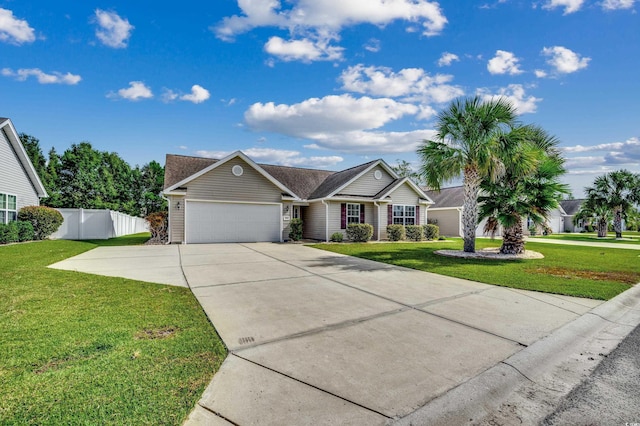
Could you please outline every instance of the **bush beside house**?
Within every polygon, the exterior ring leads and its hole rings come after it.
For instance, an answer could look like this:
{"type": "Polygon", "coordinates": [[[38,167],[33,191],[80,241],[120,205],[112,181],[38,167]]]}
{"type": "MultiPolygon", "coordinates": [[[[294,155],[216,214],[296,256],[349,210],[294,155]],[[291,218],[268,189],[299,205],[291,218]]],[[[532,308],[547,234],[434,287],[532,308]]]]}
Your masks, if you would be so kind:
{"type": "Polygon", "coordinates": [[[433,224],[426,224],[428,225],[423,225],[425,239],[430,240],[438,240],[439,238],[439,228],[437,225],[433,224]]]}
{"type": "Polygon", "coordinates": [[[289,238],[294,241],[298,241],[302,239],[303,233],[303,222],[300,218],[295,218],[290,221],[290,225],[289,238]]]}
{"type": "Polygon", "coordinates": [[[406,236],[405,229],[403,225],[396,224],[392,224],[387,226],[387,236],[390,241],[399,241],[404,240],[406,236]]]}
{"type": "Polygon", "coordinates": [[[405,227],[406,237],[408,240],[415,241],[421,241],[423,238],[423,228],[419,225],[406,225],[405,227]]]}
{"type": "Polygon", "coordinates": [[[367,242],[372,238],[374,229],[372,225],[364,223],[352,223],[347,226],[346,230],[347,238],[354,242],[367,242]]]}
{"type": "Polygon", "coordinates": [[[52,234],[57,231],[63,222],[63,218],[61,214],[58,210],[49,207],[39,206],[28,206],[22,208],[18,213],[18,221],[23,222],[29,222],[32,226],[34,240],[42,240],[47,238],[52,234]]]}

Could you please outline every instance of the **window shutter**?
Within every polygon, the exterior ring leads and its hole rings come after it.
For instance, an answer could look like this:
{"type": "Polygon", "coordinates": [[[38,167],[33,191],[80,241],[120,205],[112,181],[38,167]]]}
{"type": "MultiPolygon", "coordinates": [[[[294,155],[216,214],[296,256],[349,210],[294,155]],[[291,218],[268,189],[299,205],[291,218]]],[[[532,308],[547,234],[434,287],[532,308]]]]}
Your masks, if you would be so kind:
{"type": "Polygon", "coordinates": [[[421,225],[420,216],[420,207],[418,204],[415,209],[416,219],[415,217],[416,225],[421,225]]]}
{"type": "Polygon", "coordinates": [[[365,204],[360,204],[360,223],[365,223],[365,204]]]}
{"type": "Polygon", "coordinates": [[[390,204],[388,206],[388,225],[394,224],[393,223],[393,206],[394,205],[390,204]]]}
{"type": "Polygon", "coordinates": [[[347,218],[346,203],[342,203],[341,206],[341,229],[346,229],[347,218]]]}

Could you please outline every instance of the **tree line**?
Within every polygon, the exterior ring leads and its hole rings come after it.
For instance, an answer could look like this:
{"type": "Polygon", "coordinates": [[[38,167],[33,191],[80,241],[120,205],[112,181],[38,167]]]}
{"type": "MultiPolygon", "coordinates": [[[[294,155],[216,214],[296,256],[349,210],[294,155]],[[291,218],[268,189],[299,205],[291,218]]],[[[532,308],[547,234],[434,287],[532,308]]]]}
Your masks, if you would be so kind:
{"type": "Polygon", "coordinates": [[[155,161],[139,166],[132,167],[116,153],[96,150],[89,142],[74,143],[60,155],[53,147],[45,158],[38,138],[21,132],[20,139],[49,196],[41,200],[42,205],[61,208],[109,209],[135,216],[144,217],[151,213],[167,210],[167,202],[161,195],[164,179],[164,167],[155,161]]]}

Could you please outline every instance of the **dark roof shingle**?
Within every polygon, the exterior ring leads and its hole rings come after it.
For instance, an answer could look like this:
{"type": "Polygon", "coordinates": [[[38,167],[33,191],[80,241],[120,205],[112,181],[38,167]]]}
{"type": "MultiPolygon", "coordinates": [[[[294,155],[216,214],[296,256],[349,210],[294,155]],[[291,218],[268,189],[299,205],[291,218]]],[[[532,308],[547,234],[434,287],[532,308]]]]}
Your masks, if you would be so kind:
{"type": "Polygon", "coordinates": [[[333,174],[325,179],[320,186],[319,186],[310,194],[309,199],[316,199],[326,197],[361,173],[373,164],[376,160],[370,162],[347,169],[333,174]]]}
{"type": "Polygon", "coordinates": [[[220,160],[207,158],[171,154],[167,154],[166,157],[165,166],[164,189],[174,185],[179,182],[215,163],[220,160]]]}
{"type": "Polygon", "coordinates": [[[584,200],[585,199],[573,199],[571,200],[564,200],[560,201],[560,205],[567,215],[573,216],[577,213],[584,200]]]}
{"type": "Polygon", "coordinates": [[[464,203],[464,186],[455,186],[457,187],[441,188],[440,191],[428,190],[424,191],[434,203],[430,208],[445,208],[462,207],[464,203]]]}
{"type": "Polygon", "coordinates": [[[330,176],[337,172],[332,171],[313,169],[306,169],[293,167],[259,164],[259,166],[289,189],[296,195],[302,199],[308,199],[312,192],[317,188],[330,176]]]}

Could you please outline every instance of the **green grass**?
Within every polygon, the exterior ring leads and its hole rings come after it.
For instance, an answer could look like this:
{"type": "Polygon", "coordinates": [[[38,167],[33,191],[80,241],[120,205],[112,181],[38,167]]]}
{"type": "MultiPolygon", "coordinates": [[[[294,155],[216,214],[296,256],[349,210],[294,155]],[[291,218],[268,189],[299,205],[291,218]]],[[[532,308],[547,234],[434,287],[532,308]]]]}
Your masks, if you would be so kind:
{"type": "Polygon", "coordinates": [[[615,233],[611,232],[608,233],[607,237],[602,238],[598,238],[596,233],[579,233],[581,234],[573,233],[555,234],[544,236],[537,236],[534,238],[539,238],[559,240],[576,241],[583,241],[593,243],[603,242],[625,244],[640,244],[640,232],[623,231],[622,235],[623,239],[619,240],[616,240],[615,233]]]}
{"type": "Polygon", "coordinates": [[[151,235],[148,231],[143,233],[133,234],[109,239],[103,240],[99,239],[95,240],[83,240],[82,242],[93,244],[99,246],[120,246],[141,245],[148,241],[151,235]]]}
{"type": "MultiPolygon", "coordinates": [[[[45,266],[97,247],[92,243],[59,240],[28,243],[0,247],[0,424],[36,424],[40,425],[77,424],[181,424],[226,356],[226,350],[189,289],[51,269],[45,266]]],[[[121,238],[119,242],[131,242],[140,237],[121,238]]]]}
{"type": "MultiPolygon", "coordinates": [[[[526,249],[544,253],[545,259],[507,261],[454,258],[437,255],[433,252],[439,249],[462,249],[462,241],[458,239],[453,243],[430,242],[410,244],[406,243],[358,244],[320,244],[312,246],[321,249],[415,269],[486,283],[515,288],[589,298],[607,300],[622,292],[640,281],[640,250],[606,249],[588,247],[527,243],[526,249]]],[[[500,241],[484,240],[477,240],[476,249],[500,246],[500,241]]]]}

